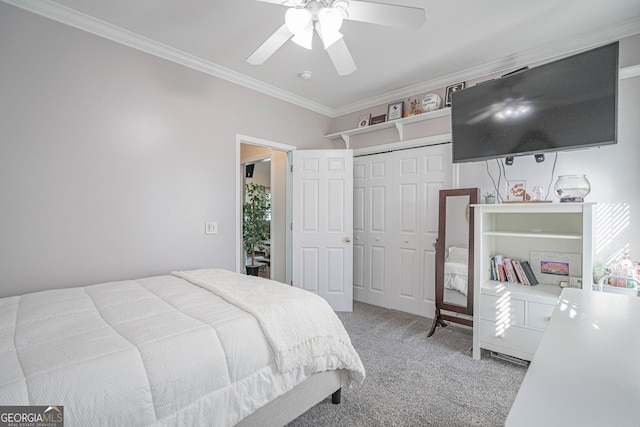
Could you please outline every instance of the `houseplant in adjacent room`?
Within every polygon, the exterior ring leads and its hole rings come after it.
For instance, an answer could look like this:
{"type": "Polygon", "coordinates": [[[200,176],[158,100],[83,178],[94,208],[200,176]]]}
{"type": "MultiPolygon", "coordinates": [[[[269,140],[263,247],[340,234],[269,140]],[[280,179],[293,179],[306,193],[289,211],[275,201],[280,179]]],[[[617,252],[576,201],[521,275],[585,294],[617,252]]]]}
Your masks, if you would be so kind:
{"type": "Polygon", "coordinates": [[[270,202],[264,186],[254,183],[250,183],[245,186],[246,194],[245,202],[243,205],[243,240],[245,253],[251,253],[251,264],[246,265],[247,274],[257,276],[259,267],[255,262],[255,251],[265,251],[265,241],[269,240],[270,236],[270,225],[267,219],[267,214],[270,207],[270,202]]]}

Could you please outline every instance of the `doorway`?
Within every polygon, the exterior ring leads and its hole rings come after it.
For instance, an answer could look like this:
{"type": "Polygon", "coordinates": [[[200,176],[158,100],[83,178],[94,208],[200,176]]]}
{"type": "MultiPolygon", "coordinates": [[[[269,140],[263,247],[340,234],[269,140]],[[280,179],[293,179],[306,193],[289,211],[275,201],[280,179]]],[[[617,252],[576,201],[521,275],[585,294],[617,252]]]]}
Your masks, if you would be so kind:
{"type": "Polygon", "coordinates": [[[258,261],[264,264],[268,259],[268,269],[266,265],[261,275],[283,283],[290,283],[290,268],[287,254],[290,247],[291,237],[289,229],[286,225],[290,216],[290,191],[287,186],[289,165],[287,153],[295,149],[295,147],[247,136],[237,135],[237,179],[236,236],[237,241],[236,246],[237,253],[236,272],[245,273],[246,256],[242,242],[242,205],[244,201],[244,184],[252,181],[265,186],[271,195],[270,234],[268,257],[258,261]],[[247,165],[253,165],[253,178],[247,178],[247,165]]]}
{"type": "Polygon", "coordinates": [[[241,170],[245,171],[244,175],[243,192],[243,204],[248,202],[247,186],[253,184],[263,188],[266,198],[270,203],[269,208],[266,213],[266,220],[269,225],[269,238],[264,242],[264,247],[256,248],[253,253],[245,253],[246,257],[246,265],[254,263],[259,265],[258,276],[265,278],[272,279],[271,258],[271,237],[274,233],[276,228],[274,219],[272,213],[273,203],[271,203],[272,196],[271,181],[271,168],[272,154],[268,153],[269,157],[259,159],[254,161],[246,158],[245,154],[250,148],[253,152],[253,146],[242,144],[241,151],[241,170]]]}
{"type": "Polygon", "coordinates": [[[248,162],[271,158],[272,226],[275,230],[271,235],[271,276],[275,280],[313,292],[324,298],[337,311],[351,311],[353,301],[352,246],[351,242],[353,213],[353,150],[305,150],[297,151],[291,146],[241,135],[236,135],[236,192],[237,196],[236,207],[236,271],[244,273],[246,258],[242,243],[242,213],[244,170],[241,166],[248,162]],[[282,225],[284,233],[275,228],[278,223],[282,225]],[[252,158],[245,152],[249,150],[255,150],[252,158]],[[284,210],[284,215],[276,211],[278,205],[284,210]],[[280,184],[278,184],[278,170],[282,171],[280,184]],[[281,239],[284,234],[283,243],[278,243],[277,239],[281,239]],[[309,239],[310,234],[317,237],[309,239]],[[284,274],[281,267],[284,263],[284,274]],[[246,156],[242,156],[243,148],[246,156]]]}

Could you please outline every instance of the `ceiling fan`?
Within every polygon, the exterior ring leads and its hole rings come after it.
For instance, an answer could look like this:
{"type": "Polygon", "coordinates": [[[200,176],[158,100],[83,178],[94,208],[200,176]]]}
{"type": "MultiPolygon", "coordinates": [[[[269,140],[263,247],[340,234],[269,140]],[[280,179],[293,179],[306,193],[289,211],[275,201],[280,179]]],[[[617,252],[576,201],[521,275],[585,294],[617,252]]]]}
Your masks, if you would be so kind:
{"type": "Polygon", "coordinates": [[[344,19],[402,28],[417,29],[425,23],[425,9],[390,4],[351,0],[256,0],[264,2],[277,4],[288,7],[285,16],[285,23],[248,57],[247,62],[256,65],[263,63],[283,45],[290,39],[294,42],[306,48],[311,49],[314,28],[319,36],[338,74],[342,76],[351,74],[357,68],[343,37],[339,31],[344,19]]]}

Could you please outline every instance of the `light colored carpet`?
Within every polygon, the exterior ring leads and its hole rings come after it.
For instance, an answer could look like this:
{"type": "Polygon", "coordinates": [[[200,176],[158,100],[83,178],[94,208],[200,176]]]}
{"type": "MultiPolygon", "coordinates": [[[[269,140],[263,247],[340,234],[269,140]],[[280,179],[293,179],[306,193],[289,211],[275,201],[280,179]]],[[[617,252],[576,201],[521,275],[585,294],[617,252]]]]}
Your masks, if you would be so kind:
{"type": "Polygon", "coordinates": [[[373,427],[378,426],[502,426],[526,372],[526,368],[492,358],[485,352],[479,362],[471,358],[472,334],[470,329],[447,322],[448,327],[438,327],[434,335],[427,339],[432,320],[426,318],[362,303],[354,302],[354,312],[339,314],[366,369],[367,376],[363,384],[342,391],[342,403],[334,406],[328,398],[291,423],[288,427],[315,426],[373,427]]]}

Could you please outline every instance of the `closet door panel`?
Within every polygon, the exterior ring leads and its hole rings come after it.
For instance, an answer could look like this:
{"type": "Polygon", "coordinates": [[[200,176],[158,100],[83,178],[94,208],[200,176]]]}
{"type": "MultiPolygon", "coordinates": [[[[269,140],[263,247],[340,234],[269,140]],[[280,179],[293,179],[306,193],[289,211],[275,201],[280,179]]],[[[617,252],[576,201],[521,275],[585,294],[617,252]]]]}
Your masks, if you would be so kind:
{"type": "MultiPolygon", "coordinates": [[[[370,287],[369,291],[371,292],[371,299],[375,300],[378,298],[384,297],[386,286],[385,280],[384,279],[386,270],[385,265],[386,255],[384,246],[371,246],[369,249],[369,270],[371,274],[370,287]]],[[[381,304],[385,303],[381,300],[379,300],[381,304]]]]}
{"type": "Polygon", "coordinates": [[[422,302],[426,304],[435,304],[435,246],[438,230],[438,215],[439,191],[443,188],[444,182],[438,182],[432,183],[424,182],[422,189],[422,217],[421,215],[423,233],[422,238],[421,264],[422,268],[422,286],[424,291],[422,295],[422,302]],[[434,212],[434,205],[436,208],[434,212]]]}
{"type": "Polygon", "coordinates": [[[354,158],[354,294],[356,300],[390,308],[390,298],[389,291],[390,277],[388,240],[390,235],[389,230],[391,206],[389,199],[391,180],[392,163],[390,153],[380,154],[354,158]]]}
{"type": "Polygon", "coordinates": [[[420,149],[392,152],[394,168],[393,191],[394,199],[393,203],[396,222],[396,230],[392,248],[393,252],[392,270],[394,277],[392,292],[392,308],[412,313],[418,314],[420,299],[419,291],[420,287],[420,265],[419,261],[420,241],[420,175],[422,159],[420,155],[420,149]]]}
{"type": "Polygon", "coordinates": [[[391,270],[389,255],[390,237],[392,233],[389,229],[391,222],[391,205],[390,201],[392,164],[391,157],[388,153],[369,156],[369,161],[367,189],[367,239],[368,253],[367,272],[369,291],[367,297],[369,303],[385,307],[390,307],[390,285],[391,281],[390,274],[391,270]]]}
{"type": "Polygon", "coordinates": [[[451,144],[422,148],[423,167],[421,179],[421,215],[420,219],[421,227],[421,253],[422,257],[421,280],[421,314],[431,316],[435,309],[435,245],[438,234],[439,194],[440,189],[452,188],[452,173],[451,144]]]}
{"type": "Polygon", "coordinates": [[[354,276],[353,280],[354,300],[363,302],[367,302],[365,282],[365,266],[367,234],[366,231],[367,224],[366,215],[366,207],[367,177],[366,170],[368,165],[365,158],[354,157],[354,194],[353,201],[354,205],[353,209],[354,213],[353,228],[354,237],[353,242],[353,268],[354,276]]]}
{"type": "Polygon", "coordinates": [[[354,243],[353,248],[353,272],[354,276],[353,280],[354,296],[354,300],[363,302],[367,302],[366,297],[364,283],[364,279],[365,273],[364,268],[365,246],[363,245],[354,243]]]}

